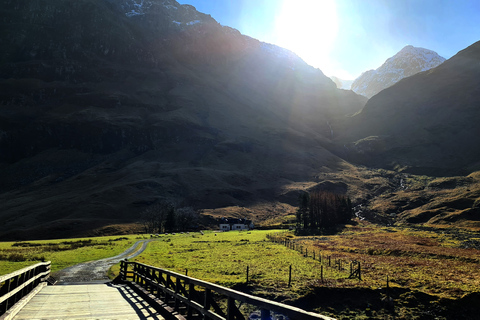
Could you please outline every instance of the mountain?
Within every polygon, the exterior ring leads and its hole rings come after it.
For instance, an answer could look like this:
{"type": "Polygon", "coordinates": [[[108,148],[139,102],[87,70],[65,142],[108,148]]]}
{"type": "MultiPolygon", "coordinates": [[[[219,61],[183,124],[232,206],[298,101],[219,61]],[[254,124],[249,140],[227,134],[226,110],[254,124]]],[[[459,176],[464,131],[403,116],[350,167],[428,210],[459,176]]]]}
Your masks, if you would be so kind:
{"type": "Polygon", "coordinates": [[[408,45],[395,55],[387,60],[378,69],[366,71],[352,83],[351,90],[368,98],[372,97],[384,89],[389,87],[398,82],[402,79],[413,75],[420,72],[429,70],[436,67],[446,60],[435,52],[427,49],[415,47],[408,45]]]}
{"type": "Polygon", "coordinates": [[[344,80],[334,76],[331,76],[332,82],[333,80],[337,87],[337,88],[346,90],[350,90],[354,80],[344,80]]]}
{"type": "MultiPolygon", "coordinates": [[[[280,199],[285,203],[296,204],[296,192],[322,183],[320,172],[338,172],[352,166],[329,151],[333,134],[331,123],[362,108],[367,100],[351,91],[340,90],[319,70],[311,67],[290,51],[244,36],[234,29],[220,25],[212,17],[173,0],[49,0],[4,1],[0,11],[1,38],[0,45],[0,237],[4,239],[43,238],[89,235],[108,229],[110,233],[120,232],[121,225],[138,221],[140,213],[150,205],[163,201],[205,209],[275,203],[280,199]]],[[[252,213],[253,219],[261,219],[261,212],[252,213]]],[[[338,181],[330,185],[338,188],[338,181]]]]}
{"type": "Polygon", "coordinates": [[[411,76],[382,91],[370,99],[361,112],[343,122],[333,125],[333,129],[337,132],[338,154],[342,154],[345,158],[371,166],[393,168],[407,172],[434,176],[467,174],[480,169],[480,127],[480,111],[479,107],[480,93],[478,82],[480,75],[480,41],[457,53],[457,54],[434,69],[411,76]]]}

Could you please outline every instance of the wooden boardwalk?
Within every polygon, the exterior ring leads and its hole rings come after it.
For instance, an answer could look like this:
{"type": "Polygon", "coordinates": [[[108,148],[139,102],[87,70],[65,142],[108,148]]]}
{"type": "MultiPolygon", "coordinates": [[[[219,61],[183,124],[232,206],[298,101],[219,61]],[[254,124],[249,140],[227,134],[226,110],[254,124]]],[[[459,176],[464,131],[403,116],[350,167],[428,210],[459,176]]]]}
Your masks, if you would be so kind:
{"type": "Polygon", "coordinates": [[[27,303],[13,319],[29,319],[27,320],[38,319],[164,319],[140,297],[127,286],[123,285],[101,284],[81,284],[77,285],[68,285],[46,286],[27,303]]]}

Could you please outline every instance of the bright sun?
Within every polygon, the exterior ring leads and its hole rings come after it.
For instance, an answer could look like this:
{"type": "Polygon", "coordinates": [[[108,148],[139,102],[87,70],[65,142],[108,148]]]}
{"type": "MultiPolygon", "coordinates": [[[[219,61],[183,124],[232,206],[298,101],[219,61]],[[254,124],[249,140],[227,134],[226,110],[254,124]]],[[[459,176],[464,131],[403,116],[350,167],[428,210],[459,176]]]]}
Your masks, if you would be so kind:
{"type": "Polygon", "coordinates": [[[308,63],[321,69],[325,74],[331,73],[330,54],[338,32],[338,23],[336,6],[334,0],[283,0],[280,12],[276,19],[276,32],[277,44],[290,50],[297,54],[308,63]]]}

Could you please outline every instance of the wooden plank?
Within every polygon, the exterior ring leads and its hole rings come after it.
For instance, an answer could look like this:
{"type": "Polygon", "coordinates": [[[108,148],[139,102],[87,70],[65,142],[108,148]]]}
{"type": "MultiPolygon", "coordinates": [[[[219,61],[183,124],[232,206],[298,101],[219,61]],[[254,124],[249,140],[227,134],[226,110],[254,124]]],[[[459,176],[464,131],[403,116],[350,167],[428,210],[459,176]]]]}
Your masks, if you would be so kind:
{"type": "Polygon", "coordinates": [[[141,298],[126,286],[118,286],[103,284],[90,284],[88,285],[71,285],[49,286],[45,287],[16,315],[15,320],[38,319],[68,319],[70,318],[79,319],[164,319],[141,298]]]}

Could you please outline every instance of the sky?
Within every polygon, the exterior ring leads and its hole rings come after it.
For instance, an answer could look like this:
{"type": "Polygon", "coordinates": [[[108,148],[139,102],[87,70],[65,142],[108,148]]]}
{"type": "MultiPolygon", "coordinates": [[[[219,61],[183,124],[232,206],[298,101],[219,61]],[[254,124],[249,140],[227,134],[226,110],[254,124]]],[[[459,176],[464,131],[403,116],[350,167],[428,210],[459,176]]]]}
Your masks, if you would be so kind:
{"type": "Polygon", "coordinates": [[[386,59],[394,55],[407,45],[429,49],[448,59],[459,51],[480,40],[480,0],[176,0],[182,4],[194,5],[198,11],[209,14],[220,24],[238,29],[241,33],[262,41],[278,45],[294,52],[309,64],[320,69],[328,76],[336,76],[345,80],[355,79],[363,72],[380,67],[386,59]]]}

